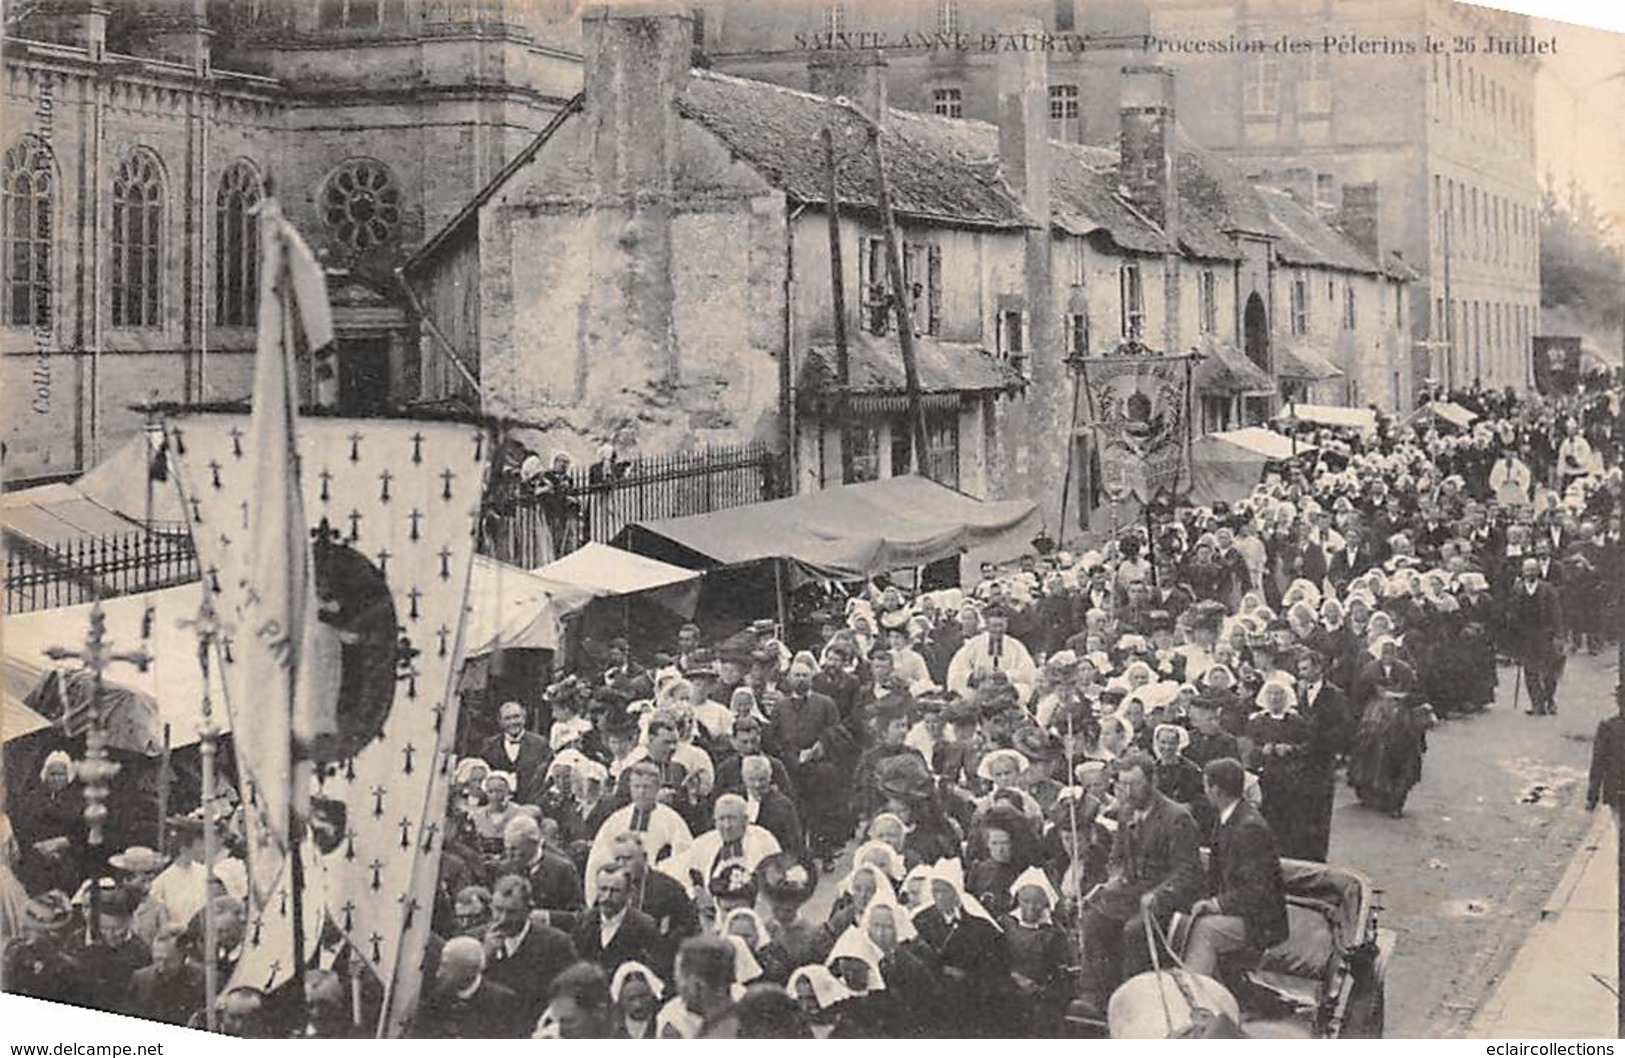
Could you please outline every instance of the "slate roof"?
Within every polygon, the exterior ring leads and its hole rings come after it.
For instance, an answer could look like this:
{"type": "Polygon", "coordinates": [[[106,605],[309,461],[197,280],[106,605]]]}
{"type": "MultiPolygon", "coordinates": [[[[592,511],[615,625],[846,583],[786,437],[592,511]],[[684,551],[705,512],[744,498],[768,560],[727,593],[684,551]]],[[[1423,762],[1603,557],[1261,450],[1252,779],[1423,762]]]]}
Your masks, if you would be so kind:
{"type": "MultiPolygon", "coordinates": [[[[713,133],[731,152],[798,203],[824,204],[827,178],[821,132],[827,125],[835,132],[836,193],[844,209],[870,212],[878,208],[876,173],[866,120],[848,108],[807,92],[705,70],[694,70],[677,100],[678,112],[713,133]]],[[[1195,145],[1182,131],[1176,133],[1180,249],[1197,259],[1236,260],[1235,232],[1270,238],[1285,264],[1323,266],[1409,280],[1418,275],[1393,255],[1379,265],[1322,218],[1281,191],[1254,186],[1227,161],[1195,145]]],[[[958,227],[1024,230],[1037,225],[999,170],[997,127],[991,123],[892,110],[881,133],[894,210],[902,218],[958,227]]],[[[1050,141],[1051,224],[1065,234],[1105,238],[1127,253],[1160,254],[1168,250],[1167,234],[1128,201],[1117,178],[1118,158],[1115,148],[1050,141]]],[[[443,229],[412,257],[405,270],[416,271],[457,233],[473,227],[478,208],[533,158],[549,136],[582,105],[578,96],[443,229]]]]}
{"type": "MultiPolygon", "coordinates": [[[[826,200],[826,163],[820,133],[827,124],[835,133],[837,193],[843,207],[878,208],[876,169],[865,123],[848,109],[819,96],[787,88],[696,69],[678,100],[679,112],[710,130],[734,152],[787,194],[801,202],[822,203],[826,200]]],[[[932,127],[948,120],[922,121],[918,115],[892,114],[881,134],[894,212],[902,216],[966,226],[1021,228],[1033,226],[1017,198],[990,168],[972,165],[957,149],[951,130],[932,127]],[[891,116],[905,119],[893,126],[891,116]]]]}

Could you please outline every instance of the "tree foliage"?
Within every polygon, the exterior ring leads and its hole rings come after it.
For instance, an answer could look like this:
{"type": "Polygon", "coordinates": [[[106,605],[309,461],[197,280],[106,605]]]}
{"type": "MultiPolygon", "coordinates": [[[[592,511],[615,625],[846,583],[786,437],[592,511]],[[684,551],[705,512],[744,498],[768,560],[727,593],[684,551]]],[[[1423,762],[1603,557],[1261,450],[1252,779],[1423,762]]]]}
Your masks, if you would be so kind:
{"type": "Polygon", "coordinates": [[[1625,262],[1611,239],[1613,234],[1587,191],[1571,184],[1566,195],[1559,196],[1549,175],[1542,197],[1540,223],[1541,305],[1545,308],[1566,308],[1583,320],[1612,329],[1625,320],[1625,262]]]}

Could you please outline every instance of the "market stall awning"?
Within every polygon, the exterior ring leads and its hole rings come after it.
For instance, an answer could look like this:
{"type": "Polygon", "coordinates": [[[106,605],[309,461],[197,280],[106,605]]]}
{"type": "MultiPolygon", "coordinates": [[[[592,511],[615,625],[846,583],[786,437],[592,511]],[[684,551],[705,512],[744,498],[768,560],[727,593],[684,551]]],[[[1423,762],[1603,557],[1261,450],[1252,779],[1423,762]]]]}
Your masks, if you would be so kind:
{"type": "Polygon", "coordinates": [[[560,586],[568,593],[586,593],[593,599],[648,594],[652,600],[685,617],[691,617],[698,599],[700,576],[698,572],[595,542],[590,542],[560,559],[532,571],[535,576],[560,586]]]}
{"type": "Polygon", "coordinates": [[[476,555],[473,562],[464,631],[464,658],[471,659],[507,649],[557,649],[562,637],[562,618],[585,607],[592,597],[589,591],[568,586],[486,556],[476,555]]]}
{"type": "MultiPolygon", "coordinates": [[[[111,693],[132,695],[151,704],[144,712],[151,726],[136,739],[148,744],[123,748],[156,752],[162,743],[162,726],[168,723],[173,748],[199,742],[203,680],[197,660],[197,640],[191,628],[180,623],[196,619],[203,590],[200,582],[150,592],[112,598],[101,603],[106,620],[106,636],[115,651],[126,652],[143,649],[154,659],[144,673],[129,664],[115,663],[105,671],[104,685],[111,693]]],[[[78,666],[75,661],[55,662],[46,652],[54,646],[77,650],[84,644],[92,604],[9,615],[5,617],[4,640],[8,690],[15,682],[31,683],[30,692],[54,671],[69,672],[78,666]]],[[[218,666],[212,667],[210,676],[211,698],[217,723],[223,731],[230,728],[218,666]]]]}
{"type": "Polygon", "coordinates": [[[52,726],[50,722],[32,708],[24,701],[43,683],[43,673],[7,662],[4,667],[3,682],[0,686],[0,745],[52,726]]]}
{"type": "Polygon", "coordinates": [[[1190,457],[1190,487],[1186,496],[1192,504],[1206,506],[1217,502],[1234,503],[1250,494],[1259,482],[1267,463],[1289,459],[1309,448],[1300,443],[1295,449],[1292,439],[1261,427],[1249,427],[1232,431],[1209,434],[1192,441],[1190,457]]]}
{"type": "Polygon", "coordinates": [[[1297,403],[1290,405],[1277,416],[1277,421],[1297,422],[1359,431],[1368,436],[1375,435],[1377,426],[1376,413],[1369,408],[1348,407],[1344,406],[1297,403]]]}
{"type": "Polygon", "coordinates": [[[984,502],[917,475],[832,488],[785,499],[695,516],[635,524],[624,529],[614,543],[630,551],[695,568],[738,565],[779,558],[795,562],[816,575],[837,579],[857,579],[890,570],[918,567],[1015,534],[1032,535],[1037,506],[1028,500],[984,502]]]}
{"type": "Polygon", "coordinates": [[[1303,381],[1316,382],[1342,377],[1344,372],[1321,353],[1305,345],[1292,346],[1288,345],[1279,350],[1276,367],[1277,373],[1281,378],[1303,381]]]}
{"type": "Polygon", "coordinates": [[[1213,440],[1237,447],[1269,460],[1285,460],[1307,450],[1308,446],[1267,428],[1254,426],[1235,430],[1210,434],[1198,440],[1213,440]]]}
{"type": "Polygon", "coordinates": [[[1449,401],[1431,401],[1419,407],[1412,417],[1411,422],[1429,415],[1458,429],[1468,429],[1478,417],[1468,409],[1449,401]]]}
{"type": "Polygon", "coordinates": [[[1267,396],[1276,393],[1275,381],[1269,375],[1242,352],[1228,345],[1214,343],[1209,349],[1203,351],[1203,357],[1194,370],[1192,381],[1196,392],[1203,395],[1222,395],[1267,396]]]}
{"type": "Polygon", "coordinates": [[[184,515],[174,480],[151,482],[148,496],[149,478],[148,443],[144,434],[130,439],[94,468],[72,483],[51,483],[0,495],[0,526],[31,543],[47,547],[60,546],[88,537],[125,536],[142,532],[149,520],[157,531],[184,531],[184,515]]]}

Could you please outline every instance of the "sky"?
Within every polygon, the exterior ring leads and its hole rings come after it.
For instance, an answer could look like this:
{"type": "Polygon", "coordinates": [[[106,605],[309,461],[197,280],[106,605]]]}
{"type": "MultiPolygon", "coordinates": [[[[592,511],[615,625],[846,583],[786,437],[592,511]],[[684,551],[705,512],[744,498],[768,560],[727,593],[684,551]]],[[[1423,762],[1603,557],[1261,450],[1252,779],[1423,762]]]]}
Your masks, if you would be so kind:
{"type": "Polygon", "coordinates": [[[1535,18],[1531,31],[1538,37],[1557,37],[1557,54],[1543,62],[1537,78],[1537,151],[1543,184],[1549,171],[1560,188],[1566,188],[1572,176],[1588,191],[1612,225],[1611,234],[1615,244],[1625,248],[1625,5],[1514,1],[1493,5],[1534,14],[1559,13],[1566,19],[1582,19],[1592,25],[1535,18]],[[1613,31],[1593,26],[1614,26],[1613,31]]]}

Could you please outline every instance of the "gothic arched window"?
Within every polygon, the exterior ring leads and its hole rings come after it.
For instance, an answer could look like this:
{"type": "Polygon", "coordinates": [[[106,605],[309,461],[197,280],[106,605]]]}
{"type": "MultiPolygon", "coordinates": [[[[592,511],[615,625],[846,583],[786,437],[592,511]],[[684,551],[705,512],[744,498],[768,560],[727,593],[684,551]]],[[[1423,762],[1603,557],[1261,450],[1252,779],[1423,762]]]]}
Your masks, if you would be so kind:
{"type": "Polygon", "coordinates": [[[141,148],[120,164],[113,182],[111,321],[114,326],[161,326],[161,294],[163,278],[163,243],[164,197],[162,167],[151,152],[141,148]]]}
{"type": "Polygon", "coordinates": [[[358,251],[365,251],[392,241],[398,236],[401,217],[400,190],[390,169],[384,163],[370,159],[352,159],[345,162],[328,177],[322,190],[320,206],[324,223],[337,240],[358,251]]]}
{"type": "Polygon", "coordinates": [[[29,134],[6,152],[4,158],[3,209],[4,283],[4,321],[12,326],[45,328],[51,325],[53,284],[52,260],[54,221],[54,168],[49,148],[43,139],[29,134]]]}
{"type": "Polygon", "coordinates": [[[261,180],[254,167],[244,160],[230,165],[222,175],[217,193],[215,224],[215,322],[220,325],[253,325],[256,321],[259,274],[258,218],[253,210],[262,198],[261,180]]]}

